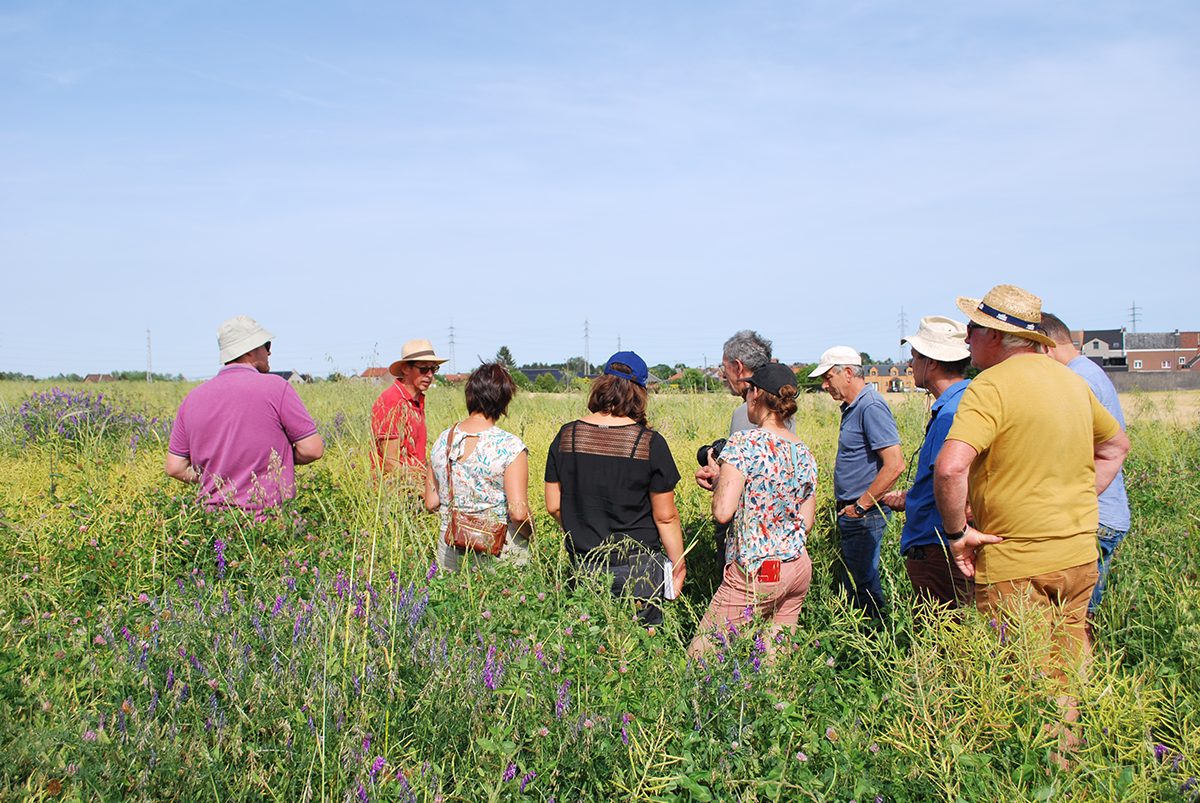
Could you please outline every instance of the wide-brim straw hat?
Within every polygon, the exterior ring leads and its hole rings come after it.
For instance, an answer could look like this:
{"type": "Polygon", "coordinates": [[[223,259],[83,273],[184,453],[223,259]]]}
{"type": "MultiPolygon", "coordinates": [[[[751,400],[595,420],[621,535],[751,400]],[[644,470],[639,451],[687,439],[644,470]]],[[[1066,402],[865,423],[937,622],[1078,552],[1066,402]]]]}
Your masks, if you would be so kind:
{"type": "Polygon", "coordinates": [[[970,351],[966,344],[967,326],[961,322],[942,316],[926,316],[921,319],[917,333],[900,340],[901,345],[908,343],[918,353],[933,360],[944,362],[955,362],[970,358],[970,351]]]}
{"type": "Polygon", "coordinates": [[[403,363],[408,362],[431,362],[441,364],[447,362],[449,358],[443,358],[437,355],[431,341],[424,339],[413,339],[403,344],[401,357],[389,366],[389,372],[394,376],[398,376],[403,363]]]}
{"type": "Polygon", "coordinates": [[[224,321],[217,330],[221,364],[227,364],[274,339],[273,335],[252,318],[244,315],[239,315],[224,321]]]}
{"type": "Polygon", "coordinates": [[[981,299],[961,297],[957,298],[957,305],[970,320],[980,326],[1019,336],[1052,348],[1057,344],[1041,330],[1041,298],[1019,287],[1005,284],[995,286],[981,299]]]}

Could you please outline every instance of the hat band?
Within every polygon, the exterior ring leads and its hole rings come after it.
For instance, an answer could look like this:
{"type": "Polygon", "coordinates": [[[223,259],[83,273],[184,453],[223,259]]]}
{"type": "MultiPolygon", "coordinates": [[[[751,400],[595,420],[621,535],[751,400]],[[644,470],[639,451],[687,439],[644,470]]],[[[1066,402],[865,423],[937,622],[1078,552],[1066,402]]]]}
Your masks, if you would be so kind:
{"type": "Polygon", "coordinates": [[[1007,323],[1032,332],[1036,332],[1040,331],[1040,327],[1037,323],[1029,322],[1011,314],[1003,312],[981,301],[977,307],[978,311],[982,312],[986,315],[1002,322],[1007,323]]]}
{"type": "Polygon", "coordinates": [[[402,357],[401,361],[408,361],[429,356],[435,356],[435,352],[432,350],[424,350],[415,352],[406,356],[402,357]]]}

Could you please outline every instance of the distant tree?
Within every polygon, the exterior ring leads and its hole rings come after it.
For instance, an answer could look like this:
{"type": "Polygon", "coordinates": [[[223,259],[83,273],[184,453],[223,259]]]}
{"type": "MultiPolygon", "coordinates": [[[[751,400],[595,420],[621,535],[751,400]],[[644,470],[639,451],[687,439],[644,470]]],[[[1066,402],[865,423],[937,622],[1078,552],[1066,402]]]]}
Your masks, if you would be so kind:
{"type": "Polygon", "coordinates": [[[863,365],[875,364],[875,362],[869,354],[865,352],[860,352],[860,355],[863,365]]]}
{"type": "Polygon", "coordinates": [[[662,364],[657,364],[649,369],[650,373],[665,381],[671,377],[675,372],[670,365],[662,364]]]}
{"type": "Polygon", "coordinates": [[[684,368],[683,375],[680,380],[680,386],[685,390],[694,392],[705,390],[705,378],[704,374],[701,370],[694,368],[684,368]]]}
{"type": "Polygon", "coordinates": [[[585,376],[588,372],[588,367],[583,357],[579,356],[570,358],[562,364],[562,369],[575,376],[585,376]]]}
{"type": "Polygon", "coordinates": [[[527,391],[533,389],[533,384],[526,374],[519,370],[511,370],[510,373],[516,385],[519,389],[527,391]]]}
{"type": "Polygon", "coordinates": [[[35,377],[32,375],[16,372],[11,372],[5,371],[0,373],[0,380],[11,381],[34,381],[35,377]]]}
{"type": "Polygon", "coordinates": [[[812,392],[821,391],[821,377],[809,377],[809,373],[816,367],[816,364],[802,364],[794,370],[797,378],[797,389],[802,392],[812,392]]]}
{"type": "Polygon", "coordinates": [[[334,371],[327,375],[326,380],[332,382],[338,382],[343,381],[347,378],[346,375],[339,371],[334,371]]]}
{"type": "Polygon", "coordinates": [[[509,349],[506,345],[502,345],[495,354],[495,361],[510,371],[516,367],[515,361],[509,349]]]}
{"type": "Polygon", "coordinates": [[[558,390],[558,384],[554,377],[551,373],[547,372],[539,375],[534,383],[534,390],[541,392],[554,392],[558,390]]]}

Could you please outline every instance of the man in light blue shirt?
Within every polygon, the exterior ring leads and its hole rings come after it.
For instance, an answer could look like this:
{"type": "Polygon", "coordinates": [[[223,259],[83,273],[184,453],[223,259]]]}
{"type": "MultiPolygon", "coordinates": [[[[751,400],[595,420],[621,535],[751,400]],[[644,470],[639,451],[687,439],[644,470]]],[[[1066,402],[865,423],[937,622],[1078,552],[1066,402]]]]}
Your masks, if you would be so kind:
{"type": "Polygon", "coordinates": [[[822,377],[822,388],[835,400],[841,402],[841,421],[834,473],[834,489],[841,560],[835,567],[838,583],[852,605],[878,622],[886,619],[886,604],[880,580],[880,548],[891,511],[881,504],[882,497],[890,491],[904,469],[905,464],[897,426],[888,404],[876,390],[864,381],[861,354],[851,346],[835,346],[825,351],[809,377],[822,377]]]}
{"type": "MultiPolygon", "coordinates": [[[[1099,495],[1098,578],[1088,609],[1089,616],[1094,615],[1103,597],[1113,554],[1130,529],[1131,519],[1122,470],[1104,492],[1099,495]]],[[[1048,350],[1049,355],[1081,376],[1104,407],[1125,429],[1125,422],[1117,391],[1101,367],[1080,353],[1073,343],[1070,331],[1060,318],[1050,313],[1043,313],[1041,324],[1046,333],[1058,345],[1048,350]]]]}

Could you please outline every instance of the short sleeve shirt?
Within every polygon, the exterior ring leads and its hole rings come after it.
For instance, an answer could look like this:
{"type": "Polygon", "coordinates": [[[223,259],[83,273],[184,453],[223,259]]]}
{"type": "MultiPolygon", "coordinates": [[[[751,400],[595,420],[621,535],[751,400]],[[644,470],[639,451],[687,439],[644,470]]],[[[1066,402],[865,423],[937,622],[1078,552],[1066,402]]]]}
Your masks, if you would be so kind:
{"type": "Polygon", "coordinates": [[[730,437],[720,456],[720,461],[737,469],[745,476],[745,486],[731,527],[727,549],[728,560],[739,564],[750,571],[756,571],[765,559],[791,560],[802,554],[806,542],[800,506],[815,493],[818,469],[811,453],[803,443],[788,441],[763,429],[752,429],[736,433],[730,437]]]}
{"type": "Polygon", "coordinates": [[[905,507],[905,521],[899,546],[902,553],[912,547],[947,543],[939,536],[943,531],[943,523],[935,501],[933,472],[935,463],[951,427],[962,396],[970,381],[965,379],[951,385],[933,402],[930,419],[919,453],[913,484],[907,493],[905,507]]]}
{"type": "MultiPolygon", "coordinates": [[[[1122,429],[1125,429],[1125,422],[1118,394],[1113,384],[1101,367],[1091,360],[1081,355],[1070,362],[1067,367],[1085,379],[1092,391],[1105,408],[1118,422],[1122,429]]],[[[1099,495],[1099,523],[1116,530],[1127,531],[1131,525],[1130,513],[1122,468],[1104,492],[1099,495]]]]}
{"type": "Polygon", "coordinates": [[[279,505],[282,500],[294,497],[294,457],[291,444],[317,433],[316,426],[293,387],[281,377],[262,373],[248,364],[227,365],[212,379],[193,389],[182,402],[172,428],[168,449],[171,454],[188,459],[201,472],[201,497],[207,508],[239,507],[253,512],[279,505]]]}
{"type": "Polygon", "coordinates": [[[1019,354],[979,373],[964,393],[947,439],[967,443],[978,453],[969,470],[968,495],[976,525],[981,531],[1001,536],[1006,541],[984,546],[976,555],[976,582],[993,583],[1072,568],[1097,559],[1098,504],[1095,489],[1094,446],[1116,436],[1121,428],[1079,376],[1044,354],[1019,354]]]}
{"type": "Polygon", "coordinates": [[[425,398],[423,394],[414,397],[400,381],[396,380],[379,395],[372,408],[372,432],[377,440],[376,460],[383,460],[384,445],[381,441],[400,439],[400,458],[401,464],[421,468],[425,466],[427,439],[425,412],[425,398]]]}
{"type": "MultiPolygon", "coordinates": [[[[495,426],[474,435],[456,430],[448,453],[453,467],[453,508],[468,513],[493,515],[498,520],[504,520],[507,514],[507,499],[504,489],[504,475],[506,470],[527,447],[520,438],[495,426]],[[472,438],[477,441],[471,453],[464,458],[465,446],[472,438]]],[[[441,501],[440,511],[442,532],[448,525],[450,512],[447,467],[447,440],[450,432],[448,428],[437,437],[430,454],[430,464],[441,501]]]]}
{"type": "Polygon", "coordinates": [[[620,426],[603,426],[575,420],[562,427],[549,446],[544,481],[560,484],[563,525],[568,534],[568,550],[575,555],[583,554],[609,541],[614,536],[626,535],[655,550],[662,547],[652,514],[650,493],[672,492],[681,477],[663,435],[637,423],[620,426]]]}
{"type": "Polygon", "coordinates": [[[866,492],[877,475],[883,462],[877,451],[900,444],[898,429],[889,405],[871,384],[866,384],[851,403],[842,405],[842,413],[834,475],[835,500],[856,499],[866,492]]]}

